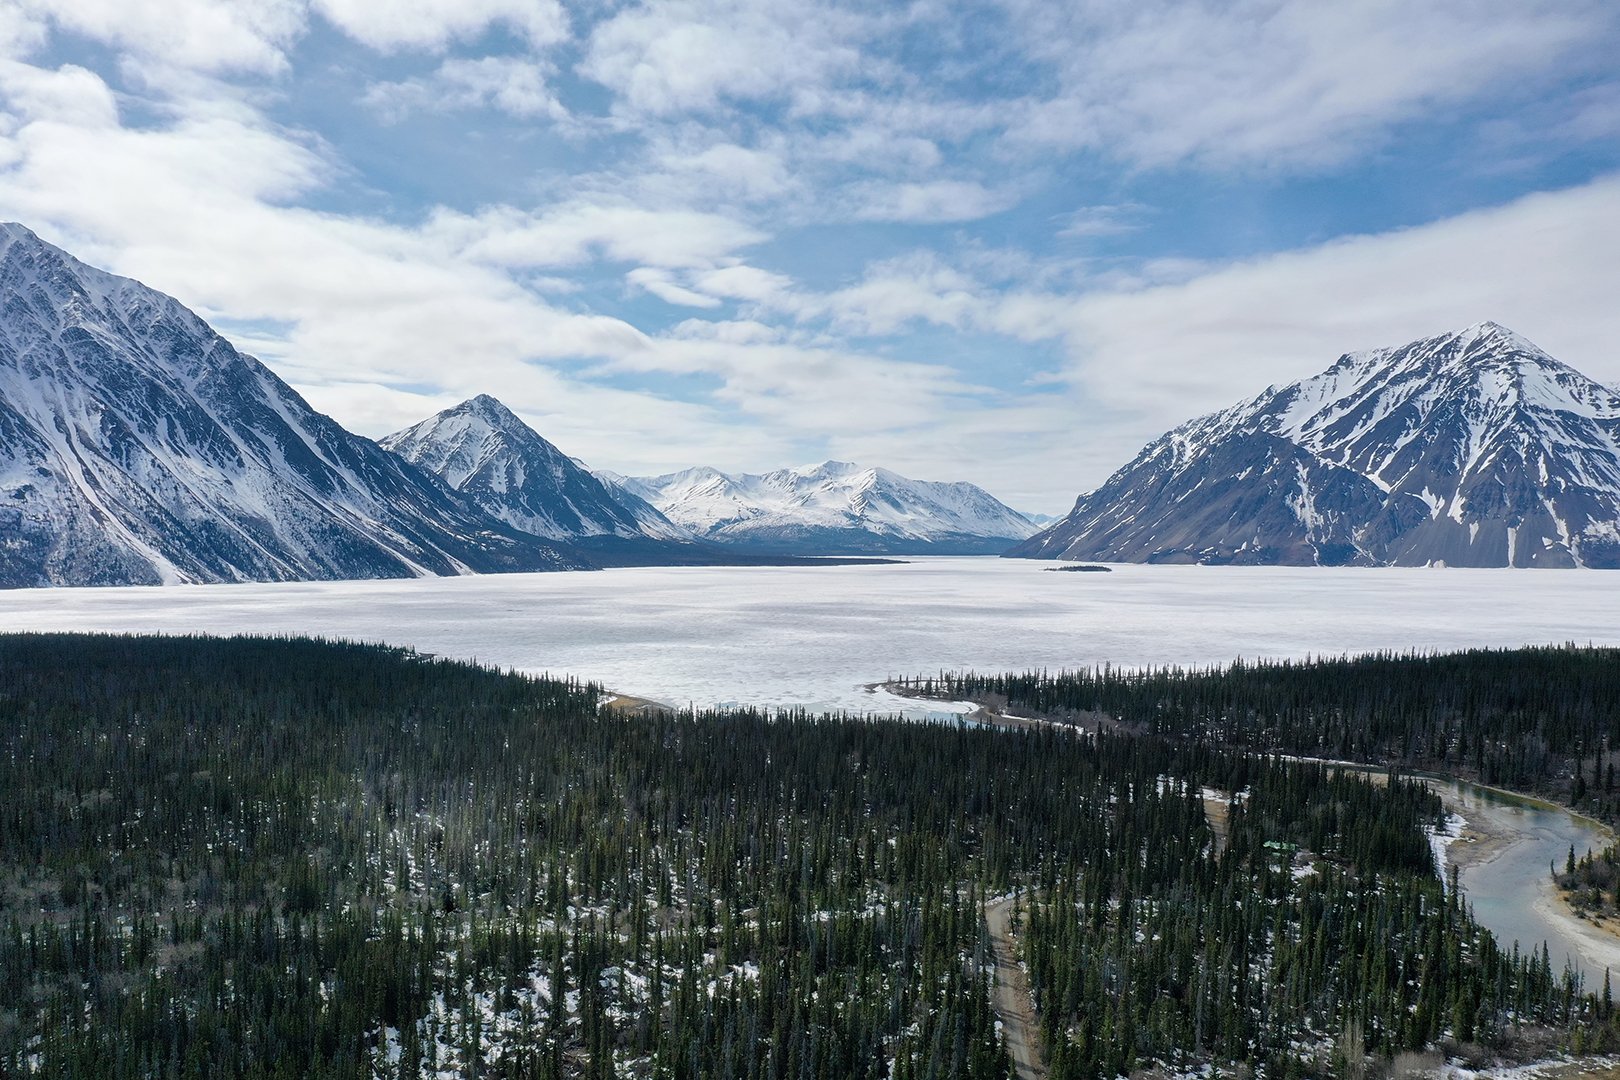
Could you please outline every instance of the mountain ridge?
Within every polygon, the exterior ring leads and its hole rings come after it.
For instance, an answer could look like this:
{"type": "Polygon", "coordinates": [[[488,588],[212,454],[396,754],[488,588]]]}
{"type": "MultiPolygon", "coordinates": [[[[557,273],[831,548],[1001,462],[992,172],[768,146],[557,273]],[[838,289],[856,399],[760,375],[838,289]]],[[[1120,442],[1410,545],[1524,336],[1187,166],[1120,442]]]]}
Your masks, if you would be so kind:
{"type": "Polygon", "coordinates": [[[180,302],[136,281],[88,266],[16,223],[0,224],[0,509],[0,585],[169,583],[388,577],[590,567],[590,561],[490,519],[423,472],[318,413],[262,363],[238,350],[180,302]]]}
{"type": "Polygon", "coordinates": [[[438,477],[452,489],[475,501],[485,512],[524,532],[561,541],[598,536],[683,541],[691,538],[644,502],[627,502],[586,469],[541,436],[494,397],[483,393],[380,440],[378,444],[438,477]]]}
{"type": "Polygon", "coordinates": [[[1035,524],[971,483],[915,481],[887,469],[828,460],[822,463],[755,474],[727,474],[706,465],[654,477],[626,477],[610,473],[597,474],[655,506],[666,518],[700,538],[724,545],[763,551],[895,554],[996,554],[1036,532],[1035,524]]]}
{"type": "Polygon", "coordinates": [[[1067,516],[1005,554],[1009,556],[1114,561],[1353,565],[1546,566],[1620,567],[1620,393],[1583,376],[1500,324],[1485,322],[1402,346],[1344,354],[1324,372],[1187,422],[1154,441],[1094,491],[1081,495],[1067,516]]]}

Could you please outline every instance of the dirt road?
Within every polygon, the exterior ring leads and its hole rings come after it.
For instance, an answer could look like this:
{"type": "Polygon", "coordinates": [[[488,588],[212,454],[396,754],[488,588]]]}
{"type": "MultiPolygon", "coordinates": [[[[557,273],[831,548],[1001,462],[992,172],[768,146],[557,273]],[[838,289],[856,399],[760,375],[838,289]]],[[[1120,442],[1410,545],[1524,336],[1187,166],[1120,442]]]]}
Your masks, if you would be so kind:
{"type": "Polygon", "coordinates": [[[986,905],[986,918],[995,953],[997,983],[993,991],[992,1004],[1002,1022],[1018,1080],[1044,1080],[1046,1071],[1039,1044],[1039,1024],[1034,1012],[1024,973],[1015,958],[1015,939],[1009,928],[1013,901],[1009,898],[986,905]]]}

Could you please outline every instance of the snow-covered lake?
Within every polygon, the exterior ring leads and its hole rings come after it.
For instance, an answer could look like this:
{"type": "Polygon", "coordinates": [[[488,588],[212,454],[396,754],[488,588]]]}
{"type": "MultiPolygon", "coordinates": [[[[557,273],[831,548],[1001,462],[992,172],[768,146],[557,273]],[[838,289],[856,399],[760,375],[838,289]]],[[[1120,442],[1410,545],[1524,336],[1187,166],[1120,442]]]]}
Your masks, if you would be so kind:
{"type": "Polygon", "coordinates": [[[413,646],[421,651],[532,671],[576,674],[629,694],[675,703],[801,705],[814,709],[898,711],[905,702],[862,687],[893,675],[966,668],[993,671],[1090,665],[1208,664],[1246,658],[1576,642],[1620,645],[1620,572],[1438,569],[1259,568],[1119,565],[1110,573],[1047,572],[1046,563],[985,558],[923,558],[886,566],[722,568],[635,568],[593,572],[388,581],[0,591],[0,630],[79,630],[230,634],[307,634],[413,646]]]}

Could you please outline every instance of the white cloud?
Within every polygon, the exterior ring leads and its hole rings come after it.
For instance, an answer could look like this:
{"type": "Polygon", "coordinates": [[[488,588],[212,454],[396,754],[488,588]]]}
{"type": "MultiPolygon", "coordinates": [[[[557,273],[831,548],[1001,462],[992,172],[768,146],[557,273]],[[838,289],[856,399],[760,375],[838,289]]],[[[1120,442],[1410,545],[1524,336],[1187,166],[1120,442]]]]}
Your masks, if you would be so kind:
{"type": "Polygon", "coordinates": [[[49,29],[44,10],[25,10],[20,4],[11,3],[0,7],[0,56],[25,57],[49,39],[49,29]]]}
{"type": "Polygon", "coordinates": [[[166,64],[199,71],[229,71],[280,72],[287,66],[283,49],[305,29],[305,6],[302,0],[94,0],[22,0],[17,7],[38,19],[49,19],[60,28],[101,41],[113,47],[161,59],[166,64]]]}
{"type": "MultiPolygon", "coordinates": [[[[295,389],[317,410],[331,416],[342,418],[340,422],[351,430],[381,436],[410,426],[435,413],[454,406],[466,398],[447,392],[421,393],[376,383],[341,382],[325,382],[313,384],[293,384],[295,389]]],[[[239,337],[233,337],[233,343],[240,349],[245,344],[239,337]]]]}
{"type": "Polygon", "coordinates": [[[598,259],[664,268],[712,267],[741,249],[766,239],[766,235],[725,215],[676,209],[656,210],[621,200],[579,198],[533,214],[506,207],[491,208],[473,216],[441,209],[431,220],[426,231],[467,258],[488,265],[506,267],[567,267],[598,259]]]}
{"type": "Polygon", "coordinates": [[[703,308],[720,307],[721,301],[713,296],[701,294],[683,287],[676,283],[672,274],[665,270],[649,267],[640,267],[626,274],[627,281],[652,293],[670,304],[703,308]]]}
{"type": "Polygon", "coordinates": [[[1114,414],[1073,464],[1076,491],[1096,484],[1147,440],[1185,420],[1324,369],[1344,351],[1400,344],[1490,319],[1511,327],[1600,382],[1620,383],[1620,306],[1612,302],[1620,286],[1620,175],[1572,189],[1526,197],[1506,206],[1471,212],[1430,225],[1361,237],[1212,268],[1181,283],[1070,296],[1013,295],[997,302],[984,324],[1025,339],[1062,337],[1073,356],[1068,373],[1086,397],[1114,414]]]}
{"type": "Polygon", "coordinates": [[[947,366],[885,361],[843,348],[809,346],[779,337],[769,338],[754,332],[755,324],[744,323],[741,333],[732,333],[730,324],[691,320],[681,325],[681,332],[659,339],[655,350],[624,354],[608,363],[604,370],[706,375],[720,379],[722,386],[712,394],[717,402],[737,408],[759,424],[797,433],[800,438],[903,430],[936,422],[946,401],[958,397],[972,398],[985,390],[962,380],[959,374],[947,366]]]}
{"type": "Polygon", "coordinates": [[[942,223],[971,221],[1005,210],[1016,204],[1018,197],[1012,190],[992,191],[975,182],[941,180],[922,183],[874,184],[857,185],[853,192],[857,205],[853,215],[858,220],[921,223],[942,223]]]}
{"type": "Polygon", "coordinates": [[[566,39],[568,32],[568,17],[557,0],[314,0],[315,8],[350,36],[376,49],[387,51],[403,48],[441,50],[453,42],[469,40],[498,22],[526,36],[532,45],[544,46],[566,39]]]}
{"type": "Polygon", "coordinates": [[[1564,133],[1580,140],[1593,140],[1620,136],[1620,82],[1610,82],[1586,90],[1574,96],[1572,115],[1565,125],[1564,133]]]}
{"type": "Polygon", "coordinates": [[[1150,208],[1137,204],[1120,205],[1097,205],[1083,207],[1060,216],[1058,220],[1061,226],[1055,235],[1072,238],[1088,238],[1121,235],[1142,227],[1122,219],[1147,212],[1150,208]]]}
{"type": "Polygon", "coordinates": [[[791,278],[752,266],[739,264],[697,274],[694,279],[696,287],[708,295],[758,302],[771,302],[783,296],[794,286],[791,278]]]}
{"type": "Polygon", "coordinates": [[[724,101],[778,99],[857,71],[864,65],[859,43],[871,22],[831,5],[788,0],[653,0],[628,7],[595,27],[581,72],[619,93],[623,106],[640,113],[658,115],[715,109],[724,101]]]}
{"type": "Polygon", "coordinates": [[[55,123],[88,130],[113,130],[118,126],[118,108],[112,92],[98,76],[82,67],[67,65],[52,71],[8,60],[0,60],[0,88],[18,116],[34,122],[55,123]]]}
{"type": "Polygon", "coordinates": [[[1032,102],[1014,134],[1037,144],[1092,148],[1154,166],[1199,158],[1218,165],[1241,163],[1314,165],[1353,157],[1388,128],[1440,105],[1464,101],[1558,71],[1607,69],[1617,36],[1616,8],[1603,0],[1241,0],[1227,3],[1184,3],[1179,0],[1073,5],[1014,0],[1011,22],[1025,30],[1028,53],[1054,65],[1061,86],[1056,94],[1032,102]]]}
{"type": "Polygon", "coordinates": [[[949,265],[930,252],[924,251],[870,265],[861,283],[818,297],[800,299],[798,310],[800,317],[827,315],[838,328],[868,336],[892,335],[914,320],[960,329],[974,324],[985,311],[986,291],[976,279],[949,265]]]}
{"type": "Polygon", "coordinates": [[[546,83],[555,70],[550,63],[514,57],[486,57],[479,59],[446,59],[431,76],[390,83],[378,83],[368,88],[364,101],[391,120],[399,120],[410,112],[419,110],[442,111],[488,107],[495,108],[519,118],[547,117],[559,121],[567,119],[569,114],[546,83]]]}
{"type": "Polygon", "coordinates": [[[729,142],[720,142],[700,149],[672,146],[655,153],[654,159],[664,175],[645,176],[641,180],[642,189],[667,197],[683,198],[696,202],[709,202],[717,199],[737,199],[748,202],[779,198],[795,187],[779,145],[768,148],[748,148],[729,142]]]}

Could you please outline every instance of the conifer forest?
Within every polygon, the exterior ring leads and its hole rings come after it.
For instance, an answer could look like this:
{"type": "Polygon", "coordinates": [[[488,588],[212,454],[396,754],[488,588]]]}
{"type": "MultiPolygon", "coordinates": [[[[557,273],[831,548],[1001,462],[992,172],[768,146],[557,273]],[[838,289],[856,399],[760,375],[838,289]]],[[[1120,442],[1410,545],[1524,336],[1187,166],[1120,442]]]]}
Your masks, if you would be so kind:
{"type": "Polygon", "coordinates": [[[1396,770],[1374,775],[1271,754],[1282,749],[1447,760],[1534,776],[1527,745],[1585,760],[1589,799],[1608,798],[1597,755],[1615,721],[1613,655],[1565,650],[1234,669],[1230,672],[955,679],[929,692],[994,691],[1042,707],[1110,711],[1122,724],[1093,734],[749,711],[632,714],[603,708],[600,687],[424,657],[405,650],[308,640],[4,635],[0,650],[0,1077],[192,1078],[641,1077],[683,1080],[1005,1080],[1013,1075],[986,907],[1008,903],[1050,1077],[1110,1079],[1146,1068],[1232,1067],[1266,1077],[1363,1075],[1368,1062],[1437,1043],[1490,1045],[1531,1028],[1595,1046],[1614,1041],[1611,1003],[1536,952],[1503,951],[1436,868],[1426,830],[1443,817],[1436,795],[1396,770]]]}
{"type": "Polygon", "coordinates": [[[1385,654],[1306,661],[1240,662],[1224,667],[1126,670],[1107,667],[1058,673],[943,673],[936,677],[898,680],[895,687],[925,697],[983,700],[988,696],[1035,715],[1063,718],[1089,712],[1136,731],[1264,752],[1387,765],[1455,776],[1505,788],[1550,796],[1603,820],[1620,818],[1620,649],[1564,647],[1471,650],[1452,654],[1385,654]]]}

